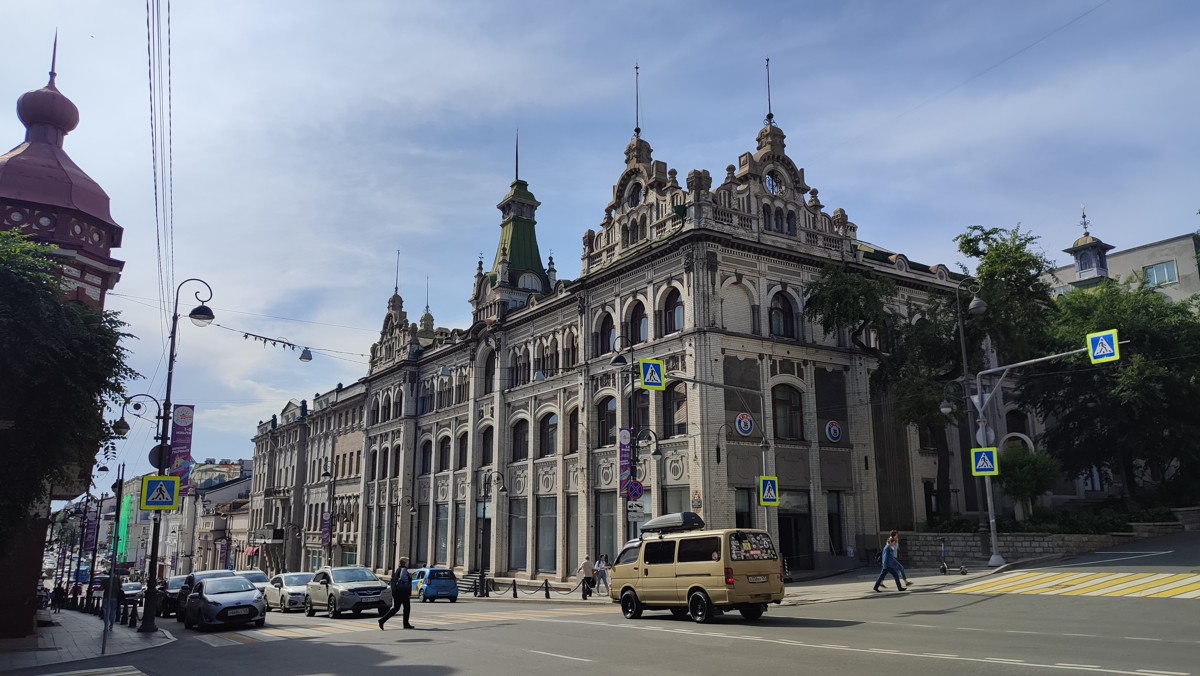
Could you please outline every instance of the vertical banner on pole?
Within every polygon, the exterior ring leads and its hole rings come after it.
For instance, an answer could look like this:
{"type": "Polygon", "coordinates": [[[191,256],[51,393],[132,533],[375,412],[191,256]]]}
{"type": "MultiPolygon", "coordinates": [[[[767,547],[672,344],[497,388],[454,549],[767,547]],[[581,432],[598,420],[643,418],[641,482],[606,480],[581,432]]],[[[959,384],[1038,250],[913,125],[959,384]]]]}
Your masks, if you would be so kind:
{"type": "Polygon", "coordinates": [[[629,491],[629,485],[632,480],[631,453],[631,432],[629,428],[619,428],[619,436],[620,489],[620,495],[628,499],[629,491]]]}
{"type": "Polygon", "coordinates": [[[171,414],[172,423],[170,460],[167,469],[167,475],[180,477],[180,489],[184,492],[190,492],[189,485],[189,478],[192,461],[191,451],[194,415],[194,405],[175,405],[171,414]]]}
{"type": "Polygon", "coordinates": [[[97,539],[99,528],[99,509],[88,511],[83,549],[89,551],[96,547],[97,539]]]}
{"type": "Polygon", "coordinates": [[[322,513],[321,536],[321,544],[325,547],[329,547],[332,541],[332,532],[331,514],[328,510],[322,513]]]}
{"type": "Polygon", "coordinates": [[[223,539],[218,542],[218,559],[222,568],[230,567],[228,564],[228,541],[223,539]]]}

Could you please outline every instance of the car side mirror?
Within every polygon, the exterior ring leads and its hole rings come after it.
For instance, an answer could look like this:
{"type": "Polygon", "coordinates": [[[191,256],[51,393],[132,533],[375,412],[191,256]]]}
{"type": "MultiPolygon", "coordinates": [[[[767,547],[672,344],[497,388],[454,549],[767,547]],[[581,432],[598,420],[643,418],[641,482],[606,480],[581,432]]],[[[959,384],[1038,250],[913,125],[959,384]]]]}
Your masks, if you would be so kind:
{"type": "Polygon", "coordinates": [[[276,588],[281,589],[283,588],[283,584],[281,582],[277,582],[272,585],[276,588]]]}
{"type": "Polygon", "coordinates": [[[321,583],[322,585],[327,586],[329,585],[329,580],[322,580],[321,583]]]}
{"type": "Polygon", "coordinates": [[[189,600],[190,599],[195,598],[199,599],[199,594],[197,593],[192,593],[188,595],[189,600]]]}

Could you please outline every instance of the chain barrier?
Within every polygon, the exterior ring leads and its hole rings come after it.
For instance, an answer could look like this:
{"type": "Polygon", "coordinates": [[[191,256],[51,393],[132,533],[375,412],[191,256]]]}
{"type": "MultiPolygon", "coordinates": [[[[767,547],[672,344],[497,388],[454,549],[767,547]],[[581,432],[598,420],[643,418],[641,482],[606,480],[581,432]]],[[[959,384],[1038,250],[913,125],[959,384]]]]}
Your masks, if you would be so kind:
{"type": "Polygon", "coordinates": [[[574,593],[580,588],[583,583],[583,578],[580,578],[577,584],[571,589],[565,592],[555,590],[555,593],[566,596],[574,593]]]}

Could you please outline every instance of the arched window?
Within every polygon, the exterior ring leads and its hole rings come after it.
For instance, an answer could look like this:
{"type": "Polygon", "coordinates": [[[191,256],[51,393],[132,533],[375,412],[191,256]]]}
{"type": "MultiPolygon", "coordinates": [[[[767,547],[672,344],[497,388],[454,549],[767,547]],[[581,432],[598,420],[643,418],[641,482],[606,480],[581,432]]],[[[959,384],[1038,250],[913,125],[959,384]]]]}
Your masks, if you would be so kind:
{"type": "Polygon", "coordinates": [[[579,409],[574,409],[569,413],[568,418],[567,453],[575,453],[579,451],[579,409]]]}
{"type": "Polygon", "coordinates": [[[770,230],[773,212],[772,207],[768,204],[763,204],[763,224],[762,226],[763,230],[770,230]]]}
{"type": "Polygon", "coordinates": [[[795,235],[797,222],[795,211],[789,210],[787,214],[786,229],[786,233],[789,235],[795,235]]]}
{"type": "Polygon", "coordinates": [[[795,338],[795,324],[793,308],[790,300],[784,293],[777,293],[772,299],[769,311],[769,322],[771,335],[788,338],[795,338]]]}
{"type": "Polygon", "coordinates": [[[380,405],[377,397],[373,400],[370,412],[369,424],[374,425],[379,423],[380,412],[379,409],[380,405]]]}
{"type": "Polygon", "coordinates": [[[380,478],[385,479],[389,478],[389,449],[385,448],[381,450],[380,463],[380,478]]]}
{"type": "Polygon", "coordinates": [[[598,447],[612,446],[616,444],[617,431],[616,400],[612,397],[606,397],[597,406],[597,417],[598,421],[596,442],[598,447]]]}
{"type": "Polygon", "coordinates": [[[683,436],[687,434],[687,397],[686,382],[676,382],[663,392],[663,437],[683,436]]]}
{"type": "Polygon", "coordinates": [[[613,320],[610,314],[606,313],[601,322],[599,337],[600,354],[606,354],[611,352],[615,349],[616,339],[616,333],[613,320]]]}
{"type": "Polygon", "coordinates": [[[525,420],[520,420],[513,425],[512,430],[511,462],[516,462],[528,459],[529,455],[529,423],[525,420]]]}
{"type": "Polygon", "coordinates": [[[681,331],[684,326],[684,307],[681,295],[678,290],[672,289],[666,297],[664,304],[664,333],[669,334],[681,331]]]}
{"type": "Polygon", "coordinates": [[[420,474],[425,476],[433,472],[433,446],[432,441],[428,440],[422,445],[421,452],[420,474]]]}
{"type": "Polygon", "coordinates": [[[631,343],[636,344],[644,342],[649,339],[649,335],[648,318],[645,312],[644,306],[639,302],[634,304],[633,308],[630,314],[631,343]]]}
{"type": "Polygon", "coordinates": [[[451,453],[451,440],[448,436],[442,438],[439,442],[437,458],[437,464],[436,471],[440,472],[445,471],[450,469],[451,453]]]}
{"type": "Polygon", "coordinates": [[[463,469],[467,467],[468,457],[468,450],[469,446],[468,441],[468,435],[464,433],[458,437],[457,455],[456,462],[456,469],[463,469]]]}
{"type": "Polygon", "coordinates": [[[385,395],[382,401],[382,420],[385,421],[392,419],[391,399],[390,395],[385,395]]]}
{"type": "Polygon", "coordinates": [[[644,389],[638,389],[634,396],[634,424],[640,428],[649,428],[651,425],[649,409],[649,401],[650,403],[649,391],[644,389]]]}
{"type": "Polygon", "coordinates": [[[397,391],[393,401],[391,418],[400,418],[403,414],[403,394],[401,391],[397,391]]]}
{"type": "Polygon", "coordinates": [[[784,214],[782,208],[776,208],[774,216],[775,228],[775,232],[783,232],[784,228],[784,214]]]}
{"type": "Polygon", "coordinates": [[[492,427],[486,427],[481,434],[480,455],[480,467],[487,467],[493,465],[494,453],[494,432],[492,427]]]}
{"type": "Polygon", "coordinates": [[[638,206],[642,201],[643,193],[643,189],[640,183],[634,183],[631,187],[628,192],[627,204],[630,208],[638,206]]]}
{"type": "Polygon", "coordinates": [[[800,390],[788,385],[778,385],[772,388],[772,401],[774,421],[774,432],[777,439],[786,440],[804,440],[802,401],[800,390]]]}
{"type": "Polygon", "coordinates": [[[483,390],[484,394],[495,392],[497,364],[496,353],[494,351],[489,353],[485,361],[483,390]]]}
{"type": "Polygon", "coordinates": [[[392,477],[399,477],[401,468],[402,458],[401,448],[397,446],[392,449],[393,467],[392,477]]]}
{"type": "Polygon", "coordinates": [[[377,453],[373,449],[370,454],[367,470],[368,472],[368,481],[374,481],[376,478],[376,463],[377,453]]]}
{"type": "Polygon", "coordinates": [[[1093,269],[1095,266],[1095,259],[1093,253],[1089,251],[1082,251],[1078,257],[1080,271],[1093,269]]]}
{"type": "Polygon", "coordinates": [[[539,457],[547,457],[555,455],[557,451],[558,416],[552,413],[543,416],[539,423],[539,448],[538,453],[539,457]]]}

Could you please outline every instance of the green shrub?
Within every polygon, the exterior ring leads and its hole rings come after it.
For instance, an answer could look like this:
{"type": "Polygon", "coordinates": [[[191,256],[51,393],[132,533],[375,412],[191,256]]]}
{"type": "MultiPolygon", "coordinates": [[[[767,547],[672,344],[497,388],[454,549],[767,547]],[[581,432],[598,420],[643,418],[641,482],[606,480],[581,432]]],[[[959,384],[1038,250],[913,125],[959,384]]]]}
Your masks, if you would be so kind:
{"type": "Polygon", "coordinates": [[[978,520],[961,517],[956,517],[950,519],[936,520],[923,525],[923,532],[936,533],[972,533],[978,530],[978,520]]]}

